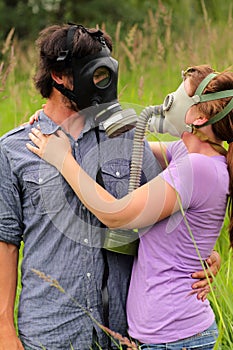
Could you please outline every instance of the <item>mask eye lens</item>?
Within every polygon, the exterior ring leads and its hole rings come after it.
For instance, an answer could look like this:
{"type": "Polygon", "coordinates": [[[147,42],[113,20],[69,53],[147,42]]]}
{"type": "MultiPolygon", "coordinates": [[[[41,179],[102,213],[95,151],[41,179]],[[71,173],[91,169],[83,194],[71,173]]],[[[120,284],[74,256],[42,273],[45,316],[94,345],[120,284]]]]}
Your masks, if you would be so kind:
{"type": "Polygon", "coordinates": [[[111,79],[111,75],[109,69],[105,67],[100,67],[96,69],[93,75],[93,81],[96,86],[99,87],[103,88],[107,86],[109,83],[111,79]]]}
{"type": "Polygon", "coordinates": [[[163,109],[164,111],[168,111],[171,107],[174,100],[174,98],[173,94],[168,94],[170,95],[167,95],[164,101],[163,105],[163,109]]]}

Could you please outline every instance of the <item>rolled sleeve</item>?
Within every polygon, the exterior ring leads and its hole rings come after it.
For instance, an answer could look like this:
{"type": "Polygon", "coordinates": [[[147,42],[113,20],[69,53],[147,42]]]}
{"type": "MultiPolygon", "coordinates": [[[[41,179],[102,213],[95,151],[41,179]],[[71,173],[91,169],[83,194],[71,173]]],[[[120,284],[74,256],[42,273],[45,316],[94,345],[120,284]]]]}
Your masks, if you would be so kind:
{"type": "Polygon", "coordinates": [[[19,246],[22,238],[22,215],[20,198],[20,194],[17,186],[16,179],[12,171],[11,162],[6,153],[2,144],[0,144],[0,241],[10,243],[19,246]]]}

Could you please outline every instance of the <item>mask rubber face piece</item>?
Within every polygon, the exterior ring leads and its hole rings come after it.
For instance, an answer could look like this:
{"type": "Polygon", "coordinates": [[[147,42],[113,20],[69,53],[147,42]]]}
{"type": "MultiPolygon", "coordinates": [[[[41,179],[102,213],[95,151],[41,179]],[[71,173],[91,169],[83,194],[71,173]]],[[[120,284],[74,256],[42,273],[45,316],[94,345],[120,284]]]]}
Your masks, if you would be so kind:
{"type": "Polygon", "coordinates": [[[72,59],[72,64],[74,84],[73,92],[75,96],[75,100],[80,110],[84,109],[97,104],[112,102],[117,100],[118,65],[118,62],[109,55],[107,48],[103,48],[100,52],[95,55],[89,55],[81,59],[75,58],[72,59]]]}
{"type": "Polygon", "coordinates": [[[96,126],[102,123],[109,137],[114,137],[135,127],[137,119],[137,116],[134,110],[122,110],[117,98],[118,70],[118,61],[111,57],[111,52],[107,46],[102,31],[92,33],[82,26],[78,25],[74,25],[69,30],[67,36],[67,51],[63,51],[59,54],[58,61],[66,61],[68,67],[72,67],[73,83],[73,90],[70,90],[61,85],[54,83],[55,88],[71,100],[75,102],[80,112],[87,118],[89,117],[93,119],[96,126]],[[85,32],[94,37],[101,43],[101,49],[97,53],[88,55],[83,57],[78,57],[71,54],[73,46],[73,40],[76,29],[80,28],[85,32]]]}
{"type": "Polygon", "coordinates": [[[188,132],[192,132],[192,127],[185,123],[185,118],[186,114],[190,107],[196,104],[200,101],[200,96],[196,95],[189,97],[185,90],[184,83],[183,81],[176,91],[172,93],[167,95],[164,101],[163,106],[163,112],[166,122],[169,126],[169,132],[174,136],[181,137],[182,133],[186,131],[188,132]]]}
{"type": "Polygon", "coordinates": [[[75,96],[76,102],[82,114],[93,119],[94,119],[95,125],[102,124],[109,137],[115,137],[135,127],[137,120],[137,115],[133,109],[122,110],[117,98],[118,68],[118,62],[109,55],[109,49],[103,48],[98,54],[86,57],[82,59],[73,59],[72,68],[73,66],[74,88],[73,93],[75,96]]]}

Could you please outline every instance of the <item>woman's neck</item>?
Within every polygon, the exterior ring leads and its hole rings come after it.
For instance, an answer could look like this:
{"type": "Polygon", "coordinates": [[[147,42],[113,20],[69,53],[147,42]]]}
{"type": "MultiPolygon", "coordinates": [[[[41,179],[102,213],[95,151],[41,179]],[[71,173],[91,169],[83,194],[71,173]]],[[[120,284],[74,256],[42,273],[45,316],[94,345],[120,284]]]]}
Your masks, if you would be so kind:
{"type": "Polygon", "coordinates": [[[219,140],[213,139],[209,136],[201,132],[197,131],[193,133],[184,133],[183,137],[182,138],[187,148],[189,153],[198,153],[203,154],[207,156],[213,156],[225,154],[225,151],[223,147],[221,142],[219,140]]]}

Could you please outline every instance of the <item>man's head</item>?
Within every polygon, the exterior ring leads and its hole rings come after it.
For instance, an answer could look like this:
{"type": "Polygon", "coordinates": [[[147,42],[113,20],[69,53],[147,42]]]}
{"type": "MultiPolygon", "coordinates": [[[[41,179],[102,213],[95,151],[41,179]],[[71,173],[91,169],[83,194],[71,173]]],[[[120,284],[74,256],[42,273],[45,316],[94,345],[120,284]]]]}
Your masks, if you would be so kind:
{"type": "Polygon", "coordinates": [[[50,97],[54,87],[58,90],[71,101],[75,102],[78,110],[83,109],[96,104],[111,102],[117,99],[118,62],[110,56],[112,49],[112,42],[110,37],[105,33],[93,28],[89,30],[81,25],[65,25],[61,26],[55,25],[47,28],[41,32],[37,42],[40,51],[39,64],[39,69],[35,77],[35,83],[36,87],[44,98],[50,97]]]}

